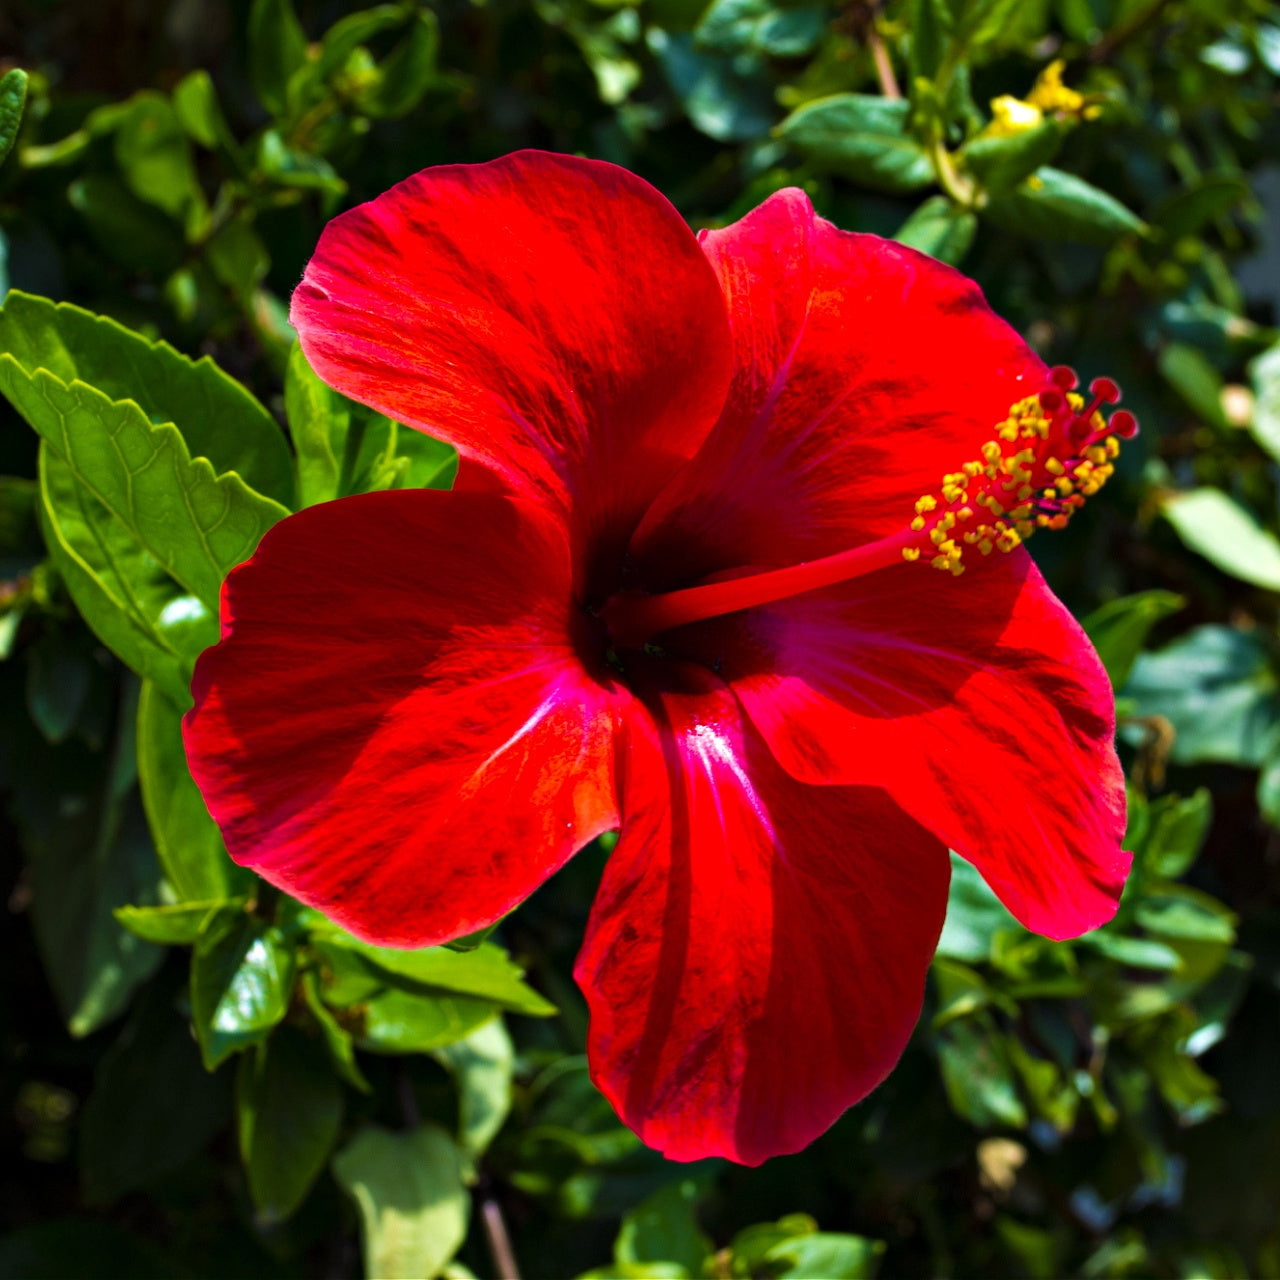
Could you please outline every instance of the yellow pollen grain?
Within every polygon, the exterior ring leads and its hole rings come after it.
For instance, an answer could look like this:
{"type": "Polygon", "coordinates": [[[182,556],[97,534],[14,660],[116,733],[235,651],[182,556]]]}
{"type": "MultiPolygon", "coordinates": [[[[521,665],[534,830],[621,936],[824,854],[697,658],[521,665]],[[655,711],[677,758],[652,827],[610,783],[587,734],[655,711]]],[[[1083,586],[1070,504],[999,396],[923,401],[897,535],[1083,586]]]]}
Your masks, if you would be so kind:
{"type": "Polygon", "coordinates": [[[920,558],[921,552],[919,548],[907,547],[902,549],[902,556],[904,561],[913,562],[920,558]]]}

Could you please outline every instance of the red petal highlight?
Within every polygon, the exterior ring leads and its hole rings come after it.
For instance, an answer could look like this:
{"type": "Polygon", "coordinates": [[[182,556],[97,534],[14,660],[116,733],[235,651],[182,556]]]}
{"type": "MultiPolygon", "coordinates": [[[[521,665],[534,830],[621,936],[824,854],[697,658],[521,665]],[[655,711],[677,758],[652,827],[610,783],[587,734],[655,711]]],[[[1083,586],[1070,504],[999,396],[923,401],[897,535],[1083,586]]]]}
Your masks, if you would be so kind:
{"type": "Polygon", "coordinates": [[[622,538],[674,467],[693,454],[713,425],[727,388],[731,360],[725,307],[718,284],[691,231],[664,197],[641,179],[609,163],[523,151],[487,164],[436,167],[423,171],[329,223],[293,299],[291,315],[310,363],[328,384],[390,416],[450,442],[502,475],[516,493],[543,495],[572,513],[580,528],[619,530],[622,538]]]}
{"type": "Polygon", "coordinates": [[[368,494],[310,508],[273,527],[251,560],[228,577],[224,597],[224,638],[197,663],[184,737],[193,773],[235,859],[370,941],[408,948],[435,944],[489,924],[511,909],[592,837],[617,826],[613,740],[620,707],[629,699],[590,678],[575,650],[567,548],[561,528],[538,509],[490,495],[405,491],[368,494]]]}
{"type": "Polygon", "coordinates": [[[804,782],[881,785],[911,816],[976,865],[1009,908],[1028,928],[1055,938],[1074,937],[1113,917],[1131,860],[1119,847],[1126,823],[1123,778],[1113,744],[1114,708],[1109,683],[1088,638],[1049,590],[1025,551],[980,562],[960,580],[909,566],[881,571],[820,593],[799,597],[681,634],[681,649],[717,662],[784,768],[804,782]]]}
{"type": "Polygon", "coordinates": [[[751,1165],[804,1147],[887,1075],[902,1052],[920,1011],[925,975],[945,914],[949,868],[943,847],[874,788],[806,787],[781,771],[719,680],[690,666],[686,691],[648,694],[656,720],[638,713],[630,719],[631,745],[623,781],[626,821],[596,899],[575,975],[592,1009],[588,1048],[594,1080],[644,1142],[681,1161],[721,1155],[751,1165]]]}
{"type": "Polygon", "coordinates": [[[653,589],[736,567],[790,564],[827,555],[898,531],[908,525],[916,498],[936,488],[942,475],[971,459],[1014,402],[1047,384],[1047,369],[1010,327],[990,310],[977,286],[953,269],[901,245],[871,235],[844,233],[816,216],[803,192],[786,189],[725,230],[703,233],[702,244],[723,286],[732,326],[735,370],[724,413],[704,447],[650,509],[631,546],[653,589]]]}

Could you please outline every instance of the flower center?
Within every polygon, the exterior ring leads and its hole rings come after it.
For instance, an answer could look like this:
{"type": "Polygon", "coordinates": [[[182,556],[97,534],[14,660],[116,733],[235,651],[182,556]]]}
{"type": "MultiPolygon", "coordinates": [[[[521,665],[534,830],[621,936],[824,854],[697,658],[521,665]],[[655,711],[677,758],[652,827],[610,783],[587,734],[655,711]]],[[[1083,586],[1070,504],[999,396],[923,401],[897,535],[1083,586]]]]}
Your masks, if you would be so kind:
{"type": "Polygon", "coordinates": [[[974,546],[983,557],[995,550],[1010,552],[1039,528],[1063,529],[1074,512],[1112,476],[1121,438],[1131,438],[1139,429],[1133,415],[1121,409],[1105,420],[1101,410],[1120,401],[1119,387],[1109,378],[1095,379],[1088,404],[1075,390],[1077,381],[1074,371],[1061,365],[1050,372],[1051,386],[1013,405],[977,458],[944,476],[938,489],[917,499],[914,516],[900,532],[833,555],[787,567],[728,578],[658,595],[618,593],[606,602],[599,615],[615,648],[639,647],[655,635],[681,626],[816,590],[896,564],[921,560],[957,576],[964,572],[964,550],[974,546]]]}

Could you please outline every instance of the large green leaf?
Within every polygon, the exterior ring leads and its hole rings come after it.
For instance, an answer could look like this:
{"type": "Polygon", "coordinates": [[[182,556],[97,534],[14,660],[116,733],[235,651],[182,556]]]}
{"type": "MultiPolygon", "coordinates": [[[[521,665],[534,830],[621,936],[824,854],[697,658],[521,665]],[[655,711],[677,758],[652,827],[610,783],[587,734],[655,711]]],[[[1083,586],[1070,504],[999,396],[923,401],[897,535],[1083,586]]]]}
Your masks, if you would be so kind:
{"type": "Polygon", "coordinates": [[[249,17],[248,40],[250,74],[254,89],[264,106],[275,115],[281,115],[286,110],[288,81],[307,61],[307,39],[289,0],[254,0],[249,17]]]}
{"type": "Polygon", "coordinates": [[[366,1275],[384,1280],[429,1280],[439,1274],[465,1240],[470,1200],[462,1179],[462,1162],[457,1148],[444,1130],[429,1123],[406,1133],[393,1133],[371,1125],[364,1126],[333,1160],[334,1177],[353,1199],[360,1213],[366,1275]]]}
{"type": "Polygon", "coordinates": [[[967,143],[959,152],[960,161],[986,189],[994,193],[1001,193],[1012,189],[1052,159],[1060,148],[1063,132],[1054,121],[1047,121],[1034,128],[1008,136],[980,136],[967,143]]]}
{"type": "Polygon", "coordinates": [[[929,185],[934,179],[934,168],[926,151],[908,131],[909,103],[871,95],[840,94],[803,105],[778,126],[777,133],[820,169],[835,173],[867,186],[893,192],[906,192],[929,185]]]}
{"type": "Polygon", "coordinates": [[[985,216],[999,226],[1031,238],[1077,241],[1085,243],[1108,244],[1124,234],[1141,232],[1146,224],[1112,196],[1075,175],[1046,166],[1040,168],[1013,191],[992,199],[985,209],[985,216]]]}
{"type": "Polygon", "coordinates": [[[514,1063],[514,1047],[502,1019],[495,1018],[456,1042],[435,1050],[433,1054],[454,1076],[459,1096],[459,1145],[464,1153],[475,1160],[482,1154],[499,1130],[511,1107],[514,1063]]]}
{"type": "Polygon", "coordinates": [[[115,907],[157,901],[160,877],[135,787],[132,687],[127,685],[115,738],[105,763],[71,742],[55,753],[36,735],[22,745],[13,762],[13,810],[30,863],[33,927],[56,1001],[73,1035],[85,1036],[123,1011],[134,988],[157,968],[164,953],[125,930],[112,915],[115,907]]]}
{"type": "Polygon", "coordinates": [[[521,970],[500,946],[486,942],[472,951],[461,952],[442,947],[408,950],[379,947],[360,941],[336,929],[319,937],[353,952],[385,974],[409,984],[481,999],[515,1012],[541,1016],[554,1015],[556,1007],[523,982],[521,970]]]}
{"type": "Polygon", "coordinates": [[[250,1192],[262,1222],[280,1222],[297,1208],[328,1161],[341,1125],[343,1106],[342,1088],[316,1047],[302,1032],[286,1025],[240,1057],[237,1074],[236,1103],[240,1149],[250,1192]]]}
{"type": "Polygon", "coordinates": [[[197,177],[191,145],[180,118],[166,97],[155,92],[143,92],[134,97],[120,120],[115,136],[115,155],[121,173],[134,195],[184,223],[190,232],[207,214],[206,202],[197,177]]]}
{"type": "Polygon", "coordinates": [[[769,84],[759,60],[748,56],[733,58],[697,51],[691,35],[651,27],[647,34],[648,46],[660,63],[672,88],[695,128],[720,142],[754,139],[766,134],[775,117],[769,84]]]}
{"type": "Polygon", "coordinates": [[[1253,515],[1222,491],[1210,486],[1171,495],[1163,501],[1162,510],[1184,543],[1226,573],[1243,581],[1275,591],[1280,591],[1280,540],[1261,526],[1253,515]]]}
{"type": "Polygon", "coordinates": [[[197,654],[218,639],[217,611],[177,584],[152,555],[76,478],[71,469],[42,441],[39,462],[42,529],[50,556],[80,613],[93,632],[137,674],[159,686],[177,705],[188,706],[191,669],[197,654]]]}
{"type": "Polygon", "coordinates": [[[625,1213],[614,1246],[615,1261],[622,1266],[650,1263],[676,1263],[685,1275],[695,1277],[703,1274],[703,1265],[714,1251],[712,1241],[701,1229],[693,1212],[698,1194],[698,1184],[689,1178],[662,1188],[625,1213]]]}
{"type": "Polygon", "coordinates": [[[225,1080],[205,1073],[185,1020],[174,1008],[171,989],[161,977],[151,987],[95,1070],[94,1086],[80,1118],[81,1162],[87,1197],[92,1204],[107,1204],[175,1169],[196,1154],[226,1123],[227,1101],[225,1080]]]}
{"type": "Polygon", "coordinates": [[[37,369],[45,369],[62,383],[85,382],[110,400],[134,402],[152,424],[173,423],[179,428],[191,458],[206,457],[216,472],[236,472],[260,493],[288,506],[293,498],[292,460],[282,432],[265,407],[206,356],[193,362],[162,341],[152,341],[110,319],[76,307],[13,290],[0,309],[0,348],[29,376],[37,369]]]}
{"type": "Polygon", "coordinates": [[[0,353],[0,389],[74,475],[78,485],[101,504],[170,575],[216,614],[222,581],[228,571],[252,553],[266,529],[287,513],[285,508],[251,489],[236,473],[218,475],[206,458],[191,458],[179,430],[171,424],[153,425],[134,401],[112,401],[104,393],[77,380],[68,384],[45,369],[28,370],[9,352],[0,353]]]}
{"type": "Polygon", "coordinates": [[[27,73],[21,69],[13,67],[0,80],[0,165],[5,161],[15,142],[22,119],[27,89],[27,73]]]}
{"type": "Polygon", "coordinates": [[[951,265],[959,264],[969,249],[977,229],[977,217],[971,210],[961,207],[947,197],[939,195],[927,199],[912,213],[895,234],[894,239],[951,265]]]}
{"type": "Polygon", "coordinates": [[[376,994],[361,1005],[362,1031],[359,1043],[362,1048],[381,1053],[399,1054],[432,1052],[466,1038],[495,1017],[497,1010],[491,1002],[476,998],[411,991],[390,987],[376,994]]]}
{"type": "Polygon", "coordinates": [[[418,103],[433,82],[439,36],[436,17],[430,10],[422,9],[415,14],[407,32],[378,67],[378,76],[374,84],[357,98],[360,109],[374,119],[392,119],[405,115],[418,103]]]}
{"type": "Polygon", "coordinates": [[[295,973],[295,959],[279,930],[243,913],[237,916],[218,915],[197,941],[191,964],[191,1000],[193,1021],[205,1066],[211,1071],[234,1052],[262,1040],[287,1012],[295,973]]]}
{"type": "Polygon", "coordinates": [[[1185,604],[1184,598],[1168,591],[1154,589],[1113,600],[1101,606],[1082,621],[1082,625],[1094,645],[1115,690],[1123,686],[1152,628],[1162,619],[1180,610],[1185,604]]]}
{"type": "Polygon", "coordinates": [[[217,828],[189,772],[182,739],[180,710],[155,686],[147,682],[143,687],[138,709],[138,769],[142,797],[161,864],[169,881],[182,899],[190,901],[217,900],[248,892],[255,879],[251,872],[231,862],[217,828]]]}
{"type": "Polygon", "coordinates": [[[1263,761],[1271,733],[1280,718],[1280,688],[1266,641],[1259,633],[1212,625],[1199,627],[1160,650],[1139,656],[1123,692],[1135,701],[1140,714],[1165,716],[1176,730],[1170,758],[1179,763],[1214,761],[1256,767],[1263,761]]]}

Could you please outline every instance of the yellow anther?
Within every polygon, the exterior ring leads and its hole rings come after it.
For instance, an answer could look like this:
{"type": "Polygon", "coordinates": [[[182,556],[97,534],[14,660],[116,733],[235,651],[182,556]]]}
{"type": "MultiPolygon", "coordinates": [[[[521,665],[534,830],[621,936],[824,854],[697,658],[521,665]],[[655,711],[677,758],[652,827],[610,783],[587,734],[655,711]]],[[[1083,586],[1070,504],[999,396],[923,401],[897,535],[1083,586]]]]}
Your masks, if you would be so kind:
{"type": "Polygon", "coordinates": [[[923,530],[926,522],[924,516],[915,516],[910,523],[911,530],[918,532],[923,530]]]}
{"type": "Polygon", "coordinates": [[[912,562],[920,558],[921,552],[919,548],[907,547],[902,549],[902,556],[905,561],[912,562]]]}
{"type": "Polygon", "coordinates": [[[923,495],[915,504],[916,514],[921,515],[934,510],[937,506],[937,502],[935,498],[930,495],[923,495]]]}
{"type": "Polygon", "coordinates": [[[967,521],[971,519],[974,513],[971,507],[966,505],[960,508],[956,515],[960,521],[967,521]]]}
{"type": "Polygon", "coordinates": [[[1065,468],[1062,462],[1055,457],[1051,457],[1046,460],[1045,465],[1046,470],[1053,476],[1062,476],[1065,472],[1065,468]]]}
{"type": "Polygon", "coordinates": [[[1005,529],[996,540],[997,547],[1002,551],[1007,552],[1011,551],[1021,543],[1021,538],[1015,530],[1011,529],[1005,529]]]}
{"type": "Polygon", "coordinates": [[[1120,450],[1120,441],[1113,436],[1108,436],[1105,441],[1104,446],[1107,457],[1113,459],[1119,456],[1120,450]]]}
{"type": "Polygon", "coordinates": [[[983,538],[978,544],[980,552],[985,556],[990,555],[993,549],[993,542],[988,538],[983,538]]]}

